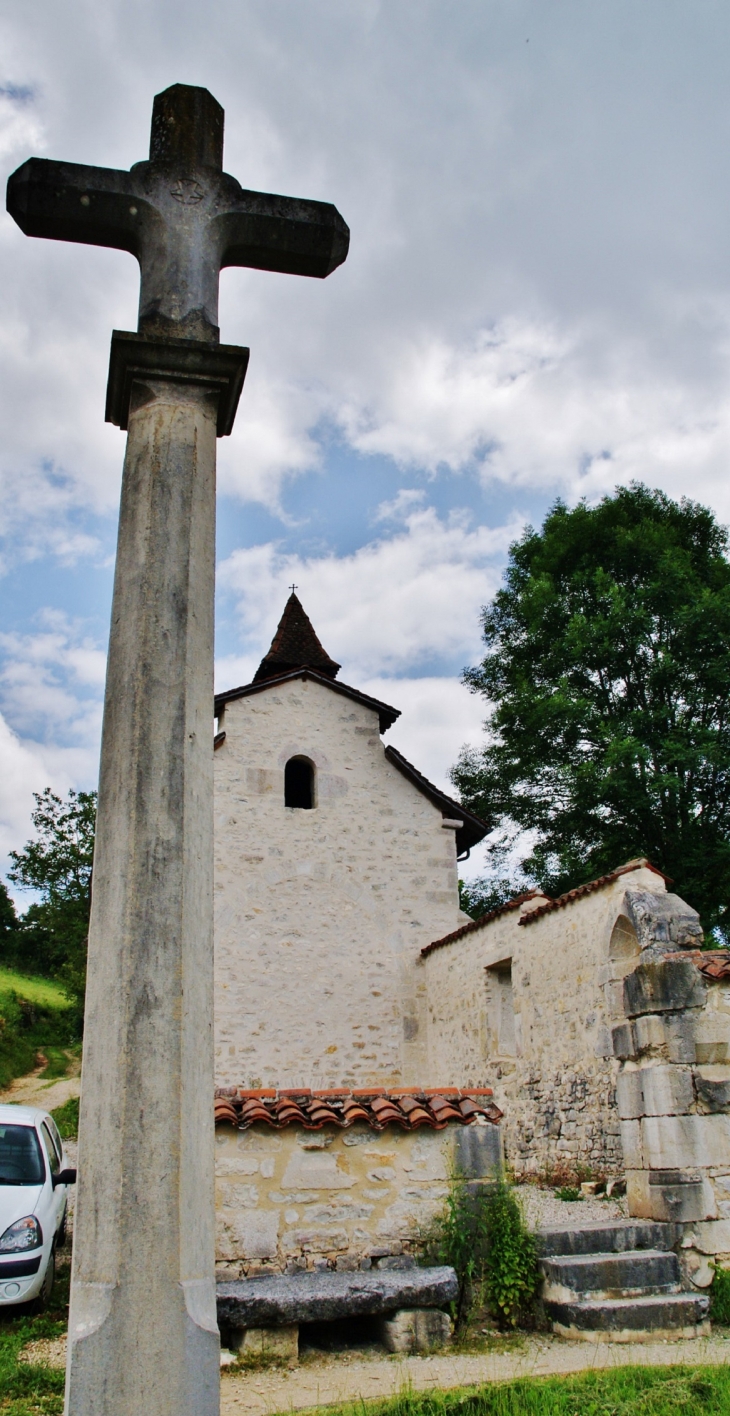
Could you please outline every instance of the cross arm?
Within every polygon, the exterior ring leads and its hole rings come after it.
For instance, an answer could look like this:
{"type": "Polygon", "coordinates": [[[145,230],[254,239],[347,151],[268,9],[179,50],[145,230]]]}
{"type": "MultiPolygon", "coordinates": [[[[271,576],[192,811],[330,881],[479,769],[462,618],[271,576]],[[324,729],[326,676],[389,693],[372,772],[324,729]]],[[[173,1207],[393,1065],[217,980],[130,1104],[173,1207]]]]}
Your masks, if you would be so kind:
{"type": "Polygon", "coordinates": [[[223,232],[221,267],[241,266],[322,278],[326,277],[346,259],[349,246],[349,228],[335,207],[330,203],[292,198],[243,190],[234,180],[229,178],[230,188],[225,205],[227,210],[218,217],[223,232]]]}
{"type": "Polygon", "coordinates": [[[136,193],[134,180],[129,172],[47,160],[31,158],[10,176],[7,189],[7,210],[26,235],[90,244],[126,250],[138,257],[143,223],[158,219],[152,207],[136,193]]]}

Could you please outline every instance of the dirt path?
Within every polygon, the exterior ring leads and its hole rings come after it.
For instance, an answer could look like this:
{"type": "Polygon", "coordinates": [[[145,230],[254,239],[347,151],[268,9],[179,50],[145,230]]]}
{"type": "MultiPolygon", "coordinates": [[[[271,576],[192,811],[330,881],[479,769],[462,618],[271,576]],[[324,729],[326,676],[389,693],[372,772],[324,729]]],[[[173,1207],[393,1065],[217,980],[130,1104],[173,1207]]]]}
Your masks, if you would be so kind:
{"type": "Polygon", "coordinates": [[[72,1074],[55,1080],[48,1080],[41,1077],[43,1066],[37,1068],[26,1076],[15,1079],[5,1091],[0,1092],[0,1103],[6,1103],[34,1106],[50,1112],[72,1098],[80,1096],[80,1059],[71,1059],[69,1067],[72,1074]]]}
{"type": "Polygon", "coordinates": [[[409,1384],[415,1390],[502,1381],[521,1376],[541,1376],[622,1365],[730,1364],[730,1339],[714,1334],[710,1338],[675,1342],[618,1344],[570,1342],[551,1337],[529,1338],[509,1349],[474,1355],[446,1355],[406,1358],[375,1356],[370,1358],[342,1355],[307,1362],[295,1369],[241,1373],[229,1368],[221,1374],[221,1416],[254,1416],[331,1404],[390,1397],[409,1384]]]}

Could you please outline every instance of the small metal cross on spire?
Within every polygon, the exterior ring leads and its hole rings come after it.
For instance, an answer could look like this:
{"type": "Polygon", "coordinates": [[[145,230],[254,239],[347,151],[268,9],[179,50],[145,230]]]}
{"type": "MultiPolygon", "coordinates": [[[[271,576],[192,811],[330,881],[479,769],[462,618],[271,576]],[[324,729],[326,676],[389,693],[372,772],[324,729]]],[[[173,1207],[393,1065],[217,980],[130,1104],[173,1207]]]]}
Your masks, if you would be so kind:
{"type": "Polygon", "coordinates": [[[222,170],[224,110],[206,89],[176,84],[154,98],[149,159],[125,171],[31,158],[9,178],[7,208],[25,234],[128,250],[139,260],[141,277],[138,331],[155,336],[188,338],[218,342],[218,274],[224,267],[241,266],[324,278],[346,259],[350,231],[333,204],[248,191],[222,170]]]}
{"type": "Polygon", "coordinates": [[[292,592],[294,592],[299,588],[297,584],[293,584],[288,587],[292,592]]]}

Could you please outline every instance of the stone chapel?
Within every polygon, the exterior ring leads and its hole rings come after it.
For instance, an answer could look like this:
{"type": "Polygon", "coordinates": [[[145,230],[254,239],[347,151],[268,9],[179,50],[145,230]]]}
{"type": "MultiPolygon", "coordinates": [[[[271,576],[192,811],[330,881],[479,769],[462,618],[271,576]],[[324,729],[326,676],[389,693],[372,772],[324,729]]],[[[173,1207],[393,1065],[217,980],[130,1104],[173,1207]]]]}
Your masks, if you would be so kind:
{"type": "Polygon", "coordinates": [[[489,1182],[504,1157],[515,1178],[559,1173],[625,1176],[631,1215],[685,1224],[681,1260],[694,1286],[710,1284],[712,1255],[730,1260],[730,951],[704,949],[699,918],[646,859],[635,860],[554,900],[533,891],[472,922],[459,911],[457,860],[485,837],[488,828],[382,741],[399,711],[343,683],[293,592],[270,647],[251,683],[217,695],[215,703],[215,978],[217,1253],[219,1277],[325,1268],[343,1270],[404,1263],[443,1202],[455,1168],[476,1184],[489,1182]]]}

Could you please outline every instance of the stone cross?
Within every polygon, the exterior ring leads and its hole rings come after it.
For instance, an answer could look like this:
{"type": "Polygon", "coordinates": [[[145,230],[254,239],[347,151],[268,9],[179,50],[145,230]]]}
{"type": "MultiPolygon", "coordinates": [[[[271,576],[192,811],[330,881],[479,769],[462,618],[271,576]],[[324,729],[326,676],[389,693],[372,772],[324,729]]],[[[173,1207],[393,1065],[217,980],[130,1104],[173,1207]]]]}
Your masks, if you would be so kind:
{"type": "Polygon", "coordinates": [[[106,417],[127,430],[103,727],[85,1020],[79,1163],[66,1394],[66,1416],[215,1416],[219,1408],[219,1350],[214,1281],[212,832],[213,621],[216,436],[230,432],[247,365],[248,350],[218,343],[218,275],[222,266],[239,265],[324,277],[346,258],[349,232],[334,206],[250,192],[222,171],[223,110],[206,90],[176,84],[154,100],[150,157],[127,172],[31,159],[8,180],[8,209],[26,234],[128,249],[141,264],[139,332],[113,332],[106,417]]]}

